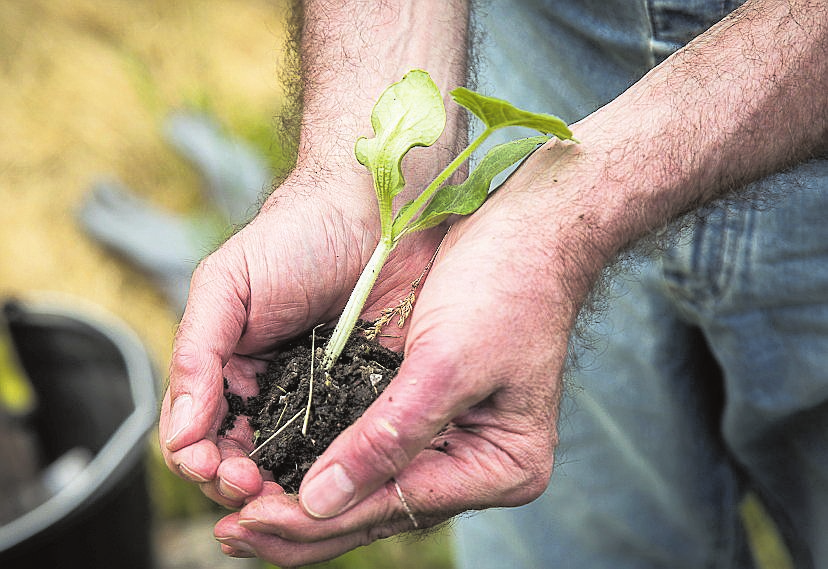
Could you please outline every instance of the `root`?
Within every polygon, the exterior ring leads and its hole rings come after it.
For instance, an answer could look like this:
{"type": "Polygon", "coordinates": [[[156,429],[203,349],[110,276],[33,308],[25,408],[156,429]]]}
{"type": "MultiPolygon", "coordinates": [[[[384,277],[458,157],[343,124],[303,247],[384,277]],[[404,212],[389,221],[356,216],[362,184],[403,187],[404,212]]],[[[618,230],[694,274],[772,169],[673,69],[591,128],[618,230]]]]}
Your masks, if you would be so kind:
{"type": "Polygon", "coordinates": [[[374,322],[371,327],[364,331],[364,335],[368,340],[373,340],[381,336],[389,336],[386,334],[382,334],[382,330],[396,315],[398,318],[397,325],[400,329],[404,326],[405,322],[412,312],[416,299],[416,291],[432,266],[436,258],[445,239],[445,235],[438,245],[426,266],[419,276],[411,283],[409,292],[396,306],[382,309],[379,316],[374,322]]]}
{"type": "Polygon", "coordinates": [[[301,431],[303,436],[307,436],[307,431],[310,415],[313,395],[314,377],[314,363],[316,358],[315,349],[316,330],[322,325],[320,324],[313,328],[312,332],[311,345],[310,366],[309,387],[309,391],[307,404],[302,429],[301,431]]]}
{"type": "Polygon", "coordinates": [[[303,414],[303,410],[297,413],[281,427],[275,432],[271,435],[262,443],[251,452],[248,456],[251,457],[260,451],[287,428],[291,424],[299,418],[303,414]]]}

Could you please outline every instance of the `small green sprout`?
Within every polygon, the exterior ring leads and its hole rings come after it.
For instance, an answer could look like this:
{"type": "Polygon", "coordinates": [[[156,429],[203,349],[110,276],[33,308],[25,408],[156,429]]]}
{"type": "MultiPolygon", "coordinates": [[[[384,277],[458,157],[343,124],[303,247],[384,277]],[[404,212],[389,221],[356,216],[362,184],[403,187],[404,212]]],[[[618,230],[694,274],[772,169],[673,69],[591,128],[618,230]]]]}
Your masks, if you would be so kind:
{"type": "Polygon", "coordinates": [[[487,127],[416,197],[393,213],[393,200],[406,186],[400,163],[408,151],[417,146],[426,147],[435,143],[445,128],[446,114],[441,93],[426,71],[413,70],[384,91],[374,106],[371,119],[375,138],[360,137],[355,144],[356,159],[371,172],[379,207],[381,233],[378,244],[357,282],[323,354],[322,365],[328,372],[337,360],[358,320],[368,296],[385,261],[402,238],[407,234],[436,226],[452,215],[469,215],[479,208],[489,195],[492,182],[497,175],[525,158],[553,136],[563,140],[574,140],[572,133],[565,123],[555,116],[522,110],[503,100],[481,95],[465,88],[453,89],[450,94],[454,101],[477,116],[487,127]],[[517,139],[491,148],[464,182],[458,185],[449,185],[445,182],[458,170],[494,131],[509,126],[529,127],[542,135],[517,139]]]}

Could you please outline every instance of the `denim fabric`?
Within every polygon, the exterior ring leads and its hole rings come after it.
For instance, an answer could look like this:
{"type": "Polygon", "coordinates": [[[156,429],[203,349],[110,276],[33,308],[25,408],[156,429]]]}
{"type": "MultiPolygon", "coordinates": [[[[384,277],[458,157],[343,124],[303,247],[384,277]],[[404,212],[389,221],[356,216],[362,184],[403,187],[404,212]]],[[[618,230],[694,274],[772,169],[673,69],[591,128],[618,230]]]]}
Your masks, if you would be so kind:
{"type": "Polygon", "coordinates": [[[721,19],[725,15],[743,3],[743,0],[646,0],[652,35],[649,41],[655,61],[660,61],[721,19]]]}
{"type": "MultiPolygon", "coordinates": [[[[828,302],[828,161],[813,161],[760,183],[776,197],[768,207],[758,209],[745,202],[718,206],[693,225],[658,260],[648,261],[613,281],[610,307],[591,331],[592,346],[581,351],[562,406],[556,467],[545,495],[525,507],[479,512],[457,522],[457,566],[463,569],[503,568],[753,568],[737,506],[748,488],[760,494],[788,541],[797,568],[828,567],[828,302]]],[[[553,112],[572,122],[607,102],[671,52],[735,8],[728,0],[547,1],[539,2],[490,3],[478,18],[489,39],[484,43],[481,87],[532,109],[553,112]]]]}

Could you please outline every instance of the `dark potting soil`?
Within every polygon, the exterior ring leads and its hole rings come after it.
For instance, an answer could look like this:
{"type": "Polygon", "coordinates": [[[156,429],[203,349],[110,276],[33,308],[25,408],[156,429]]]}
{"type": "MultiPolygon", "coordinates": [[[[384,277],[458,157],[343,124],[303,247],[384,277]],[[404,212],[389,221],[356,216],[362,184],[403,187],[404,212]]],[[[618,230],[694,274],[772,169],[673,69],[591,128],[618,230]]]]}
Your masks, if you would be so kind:
{"type": "Polygon", "coordinates": [[[272,472],[275,480],[289,493],[296,493],[305,474],[338,434],[354,422],[384,390],[396,374],[403,356],[367,339],[358,328],[352,335],[345,349],[329,374],[321,369],[320,360],[329,332],[317,333],[314,341],[312,333],[289,345],[270,362],[265,372],[257,375],[260,394],[245,401],[237,395],[226,393],[230,409],[219,433],[230,430],[237,416],[247,415],[255,433],[254,448],[259,446],[275,433],[281,431],[252,456],[259,466],[272,472]],[[316,360],[313,367],[312,398],[306,432],[302,433],[309,397],[312,342],[315,346],[316,360]]]}

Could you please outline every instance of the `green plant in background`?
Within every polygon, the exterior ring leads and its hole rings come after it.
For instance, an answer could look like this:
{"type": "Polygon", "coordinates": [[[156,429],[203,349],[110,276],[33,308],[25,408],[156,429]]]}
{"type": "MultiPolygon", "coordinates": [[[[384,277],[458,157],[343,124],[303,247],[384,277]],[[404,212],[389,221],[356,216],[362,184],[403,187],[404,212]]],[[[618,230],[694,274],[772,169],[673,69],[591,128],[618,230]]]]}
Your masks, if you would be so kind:
{"type": "MultiPolygon", "coordinates": [[[[454,565],[451,543],[451,530],[446,528],[446,523],[440,529],[379,540],[367,546],[356,549],[326,562],[309,565],[306,569],[384,569],[388,568],[401,569],[453,569],[454,565]]],[[[277,567],[267,563],[261,563],[261,569],[278,569],[277,567]]]]}
{"type": "Polygon", "coordinates": [[[469,215],[481,206],[488,196],[492,182],[497,175],[520,161],[553,136],[563,140],[574,140],[571,132],[565,123],[557,117],[522,110],[503,100],[484,96],[465,88],[456,88],[449,93],[455,102],[470,111],[484,123],[485,129],[415,198],[401,207],[394,216],[393,200],[406,186],[400,163],[408,151],[417,146],[426,147],[435,143],[445,128],[446,113],[439,90],[426,71],[413,70],[385,90],[376,103],[371,118],[375,138],[361,137],[356,144],[355,153],[358,161],[372,173],[379,209],[381,233],[378,244],[357,282],[324,352],[322,366],[329,371],[338,358],[358,320],[368,296],[385,261],[402,238],[407,234],[436,226],[451,215],[469,215]],[[476,149],[496,130],[511,126],[525,127],[539,131],[541,135],[518,139],[493,147],[463,183],[456,185],[446,184],[447,180],[465,164],[476,149]]]}
{"type": "Polygon", "coordinates": [[[755,493],[749,491],[742,501],[739,508],[742,521],[745,527],[754,561],[759,569],[794,569],[794,563],[779,531],[761,500],[755,493]]]}
{"type": "Polygon", "coordinates": [[[24,416],[32,412],[36,406],[37,398],[34,389],[19,362],[16,355],[13,340],[4,322],[0,322],[0,416],[6,414],[19,417],[24,416]]]}

